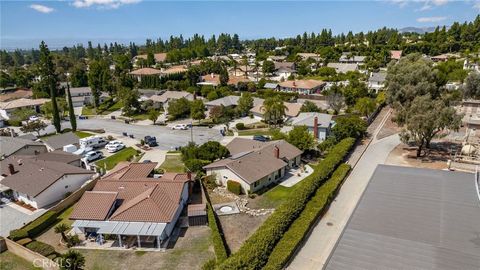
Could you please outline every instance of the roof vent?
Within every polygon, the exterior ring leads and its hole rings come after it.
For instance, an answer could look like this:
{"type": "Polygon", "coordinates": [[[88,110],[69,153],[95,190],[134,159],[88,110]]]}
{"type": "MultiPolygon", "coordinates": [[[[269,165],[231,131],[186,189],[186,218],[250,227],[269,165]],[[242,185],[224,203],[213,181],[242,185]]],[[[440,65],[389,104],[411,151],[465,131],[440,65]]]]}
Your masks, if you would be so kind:
{"type": "Polygon", "coordinates": [[[121,187],[117,188],[122,190],[126,188],[124,186],[119,186],[121,187]]]}

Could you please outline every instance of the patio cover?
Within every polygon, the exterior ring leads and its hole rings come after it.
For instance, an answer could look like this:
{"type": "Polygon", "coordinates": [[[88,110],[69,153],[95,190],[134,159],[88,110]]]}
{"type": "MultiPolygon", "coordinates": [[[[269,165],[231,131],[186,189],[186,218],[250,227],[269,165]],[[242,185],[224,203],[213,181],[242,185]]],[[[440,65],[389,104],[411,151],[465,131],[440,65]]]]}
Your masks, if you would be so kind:
{"type": "Polygon", "coordinates": [[[108,221],[98,221],[78,220],[73,223],[73,227],[83,227],[100,228],[96,233],[103,234],[111,234],[130,235],[153,236],[161,236],[167,224],[165,223],[139,222],[130,222],[108,221]]]}

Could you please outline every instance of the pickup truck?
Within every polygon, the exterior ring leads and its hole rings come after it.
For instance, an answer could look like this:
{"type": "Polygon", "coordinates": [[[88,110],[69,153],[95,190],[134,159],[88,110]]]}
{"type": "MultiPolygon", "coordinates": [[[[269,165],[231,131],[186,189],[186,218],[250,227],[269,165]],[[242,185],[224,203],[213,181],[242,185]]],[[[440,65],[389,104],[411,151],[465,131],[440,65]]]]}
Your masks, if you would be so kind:
{"type": "Polygon", "coordinates": [[[152,147],[156,146],[158,145],[156,139],[156,137],[152,136],[145,136],[144,139],[144,143],[149,146],[152,147]]]}

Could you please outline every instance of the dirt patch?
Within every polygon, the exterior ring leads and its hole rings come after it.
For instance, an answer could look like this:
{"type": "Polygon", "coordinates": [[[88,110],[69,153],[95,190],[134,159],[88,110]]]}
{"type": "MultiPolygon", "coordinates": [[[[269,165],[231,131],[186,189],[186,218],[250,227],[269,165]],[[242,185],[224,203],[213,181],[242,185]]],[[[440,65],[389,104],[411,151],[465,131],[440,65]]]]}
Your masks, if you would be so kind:
{"type": "Polygon", "coordinates": [[[462,145],[446,142],[437,142],[432,144],[431,149],[428,149],[428,154],[424,156],[416,158],[416,148],[407,146],[406,144],[400,144],[396,147],[391,152],[387,158],[385,164],[405,166],[412,167],[422,168],[441,169],[445,169],[448,167],[447,162],[449,159],[453,159],[450,153],[462,145]]]}
{"type": "Polygon", "coordinates": [[[253,216],[243,213],[238,214],[225,216],[218,216],[224,233],[225,239],[229,248],[232,253],[236,252],[241,246],[247,238],[251,236],[257,229],[267,218],[270,215],[258,216],[253,216]]]}
{"type": "Polygon", "coordinates": [[[46,243],[54,247],[56,251],[60,253],[64,253],[68,251],[68,248],[64,245],[60,243],[61,237],[61,235],[54,232],[54,227],[56,226],[53,226],[35,239],[45,243],[46,243]]]}
{"type": "Polygon", "coordinates": [[[216,204],[220,204],[224,203],[233,202],[234,200],[230,198],[226,197],[211,191],[210,189],[208,192],[210,199],[212,205],[216,204]]]}

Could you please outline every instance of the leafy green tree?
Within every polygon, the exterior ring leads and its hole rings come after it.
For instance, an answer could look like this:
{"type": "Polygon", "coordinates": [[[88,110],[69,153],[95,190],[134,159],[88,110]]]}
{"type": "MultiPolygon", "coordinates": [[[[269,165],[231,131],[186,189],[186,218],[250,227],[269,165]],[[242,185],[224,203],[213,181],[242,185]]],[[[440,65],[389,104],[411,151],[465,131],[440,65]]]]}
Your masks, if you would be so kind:
{"type": "Polygon", "coordinates": [[[74,109],[71,95],[70,91],[70,87],[68,83],[67,82],[66,96],[67,94],[68,103],[69,117],[72,130],[72,131],[76,131],[77,127],[76,118],[74,111],[74,109]]]}
{"type": "Polygon", "coordinates": [[[253,105],[254,100],[251,94],[247,92],[245,94],[244,92],[240,98],[239,97],[237,108],[238,113],[243,116],[247,114],[253,107],[254,103],[253,105]]]}
{"type": "Polygon", "coordinates": [[[72,87],[83,87],[88,86],[88,78],[87,73],[84,66],[82,65],[75,65],[71,73],[70,79],[72,87]]]}
{"type": "Polygon", "coordinates": [[[65,254],[61,255],[59,259],[58,260],[59,265],[61,270],[80,270],[84,269],[85,263],[85,259],[83,255],[79,252],[75,250],[70,250],[65,253],[65,254]]]}
{"type": "Polygon", "coordinates": [[[61,236],[64,242],[68,241],[67,240],[67,237],[65,233],[71,229],[71,228],[68,224],[64,223],[61,223],[54,227],[54,232],[58,234],[61,234],[61,236]]]}
{"type": "Polygon", "coordinates": [[[139,112],[140,104],[138,100],[140,96],[139,90],[135,89],[122,88],[119,92],[118,96],[122,105],[122,110],[123,114],[127,116],[131,116],[139,112]]]}
{"type": "Polygon", "coordinates": [[[169,101],[168,106],[168,113],[171,120],[173,120],[183,118],[187,118],[190,114],[190,101],[185,98],[182,98],[178,99],[169,101]]]}
{"type": "Polygon", "coordinates": [[[336,116],[345,105],[345,99],[342,93],[342,91],[341,87],[336,84],[334,84],[326,93],[327,102],[330,108],[334,110],[334,113],[336,116]]]}
{"type": "Polygon", "coordinates": [[[219,76],[220,85],[223,86],[224,86],[228,85],[229,77],[227,70],[224,68],[223,68],[220,73],[219,76]]]}
{"type": "Polygon", "coordinates": [[[155,125],[155,124],[157,120],[160,115],[160,112],[157,110],[153,108],[151,108],[148,113],[148,119],[152,121],[154,125],[155,125]]]}
{"type": "Polygon", "coordinates": [[[35,115],[35,111],[33,109],[27,108],[19,108],[21,109],[16,109],[13,113],[11,118],[14,118],[15,120],[22,121],[28,120],[30,116],[35,115]]]}
{"type": "Polygon", "coordinates": [[[458,130],[461,123],[461,116],[456,114],[455,109],[446,105],[441,99],[432,99],[430,95],[427,95],[416,97],[408,107],[403,107],[403,109],[398,111],[394,121],[400,125],[403,129],[400,135],[401,139],[404,143],[408,143],[413,142],[417,147],[417,157],[421,156],[424,147],[429,148],[432,139],[439,133],[447,129],[454,130],[458,130]]]}
{"type": "Polygon", "coordinates": [[[50,95],[52,106],[52,121],[55,128],[58,133],[61,132],[61,127],[59,111],[58,109],[56,95],[57,97],[57,87],[58,81],[57,76],[55,73],[55,67],[53,62],[52,57],[48,48],[43,40],[40,45],[40,61],[38,67],[41,78],[41,84],[50,95]]]}
{"type": "Polygon", "coordinates": [[[302,106],[300,110],[300,112],[322,112],[322,109],[318,107],[315,103],[312,102],[307,100],[302,106]]]}
{"type": "Polygon", "coordinates": [[[375,100],[372,99],[367,97],[363,97],[363,98],[358,99],[355,105],[355,110],[362,115],[368,118],[370,115],[370,114],[374,112],[376,108],[376,104],[375,100]]]}
{"type": "Polygon", "coordinates": [[[281,132],[281,130],[279,129],[271,129],[271,137],[270,135],[271,140],[287,140],[289,134],[281,132]]]}
{"type": "Polygon", "coordinates": [[[40,131],[45,130],[45,129],[47,126],[48,125],[44,122],[39,120],[35,121],[28,121],[20,127],[20,130],[25,133],[34,132],[36,132],[39,137],[40,135],[40,131]]]}
{"type": "Polygon", "coordinates": [[[10,75],[3,71],[0,71],[0,88],[6,88],[10,86],[13,86],[14,82],[10,75]]]}
{"type": "MultiPolygon", "coordinates": [[[[65,115],[65,113],[68,109],[68,105],[66,100],[65,99],[65,98],[58,97],[57,99],[56,97],[56,102],[58,110],[58,114],[62,117],[66,116],[65,115]]],[[[53,117],[53,105],[51,101],[45,103],[41,106],[41,110],[45,117],[49,119],[52,119],[53,117]]]]}
{"type": "Polygon", "coordinates": [[[306,126],[295,126],[288,134],[287,141],[298,148],[303,151],[306,150],[313,148],[314,144],[314,138],[312,134],[311,134],[306,126]]]}
{"type": "Polygon", "coordinates": [[[155,65],[155,61],[154,54],[151,52],[150,51],[147,55],[147,58],[146,63],[148,66],[152,66],[155,65]]]}
{"type": "Polygon", "coordinates": [[[267,61],[264,61],[262,66],[262,70],[265,75],[270,75],[274,73],[275,71],[275,66],[274,62],[266,60],[267,61]]]}
{"type": "Polygon", "coordinates": [[[476,98],[476,99],[480,97],[480,73],[475,72],[471,72],[466,78],[465,83],[463,88],[464,92],[464,96],[468,98],[476,98]]]}
{"type": "Polygon", "coordinates": [[[189,104],[191,104],[190,111],[190,117],[195,120],[200,120],[205,118],[205,106],[202,100],[198,99],[196,99],[189,104]]]}
{"type": "Polygon", "coordinates": [[[288,109],[285,104],[284,104],[282,99],[277,96],[277,97],[266,98],[261,108],[264,112],[264,119],[269,125],[273,125],[276,126],[281,123],[282,123],[288,109]]]}
{"type": "Polygon", "coordinates": [[[334,121],[336,122],[332,129],[332,132],[335,137],[336,141],[341,141],[341,140],[349,137],[354,138],[359,138],[363,137],[366,132],[367,128],[366,122],[358,116],[353,115],[351,116],[340,116],[334,121]]]}
{"type": "Polygon", "coordinates": [[[343,95],[345,98],[345,103],[349,106],[354,106],[356,102],[359,98],[366,97],[368,94],[368,89],[365,83],[361,82],[357,79],[351,79],[353,80],[349,80],[349,84],[343,89],[343,95]]]}
{"type": "Polygon", "coordinates": [[[93,99],[95,108],[99,107],[99,97],[103,91],[112,93],[111,77],[109,67],[107,62],[103,60],[95,60],[90,63],[90,68],[88,74],[88,83],[92,91],[93,99]]]}

